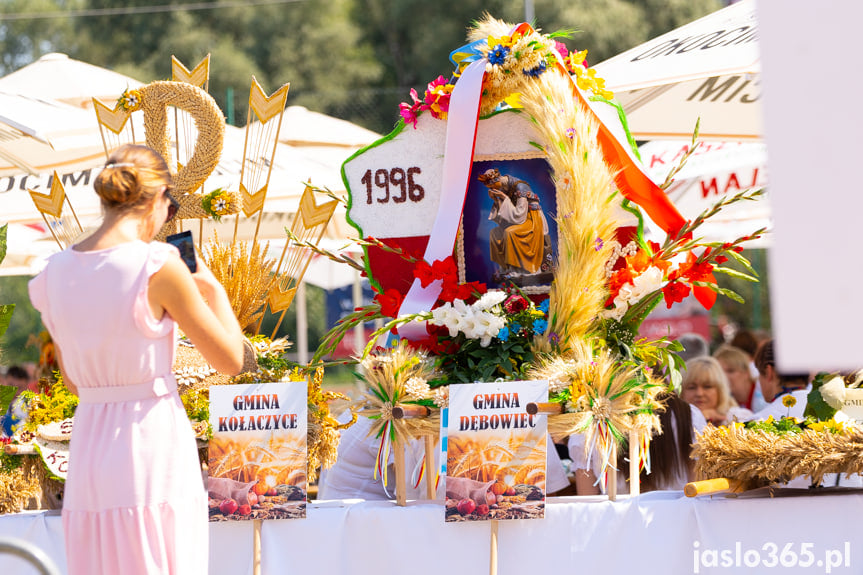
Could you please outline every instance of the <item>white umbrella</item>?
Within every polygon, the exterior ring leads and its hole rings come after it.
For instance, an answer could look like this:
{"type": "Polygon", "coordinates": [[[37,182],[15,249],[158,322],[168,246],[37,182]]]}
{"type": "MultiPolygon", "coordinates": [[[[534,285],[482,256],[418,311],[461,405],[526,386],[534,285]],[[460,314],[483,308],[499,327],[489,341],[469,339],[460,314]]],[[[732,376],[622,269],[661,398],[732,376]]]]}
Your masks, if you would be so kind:
{"type": "Polygon", "coordinates": [[[605,79],[609,88],[626,111],[630,128],[636,139],[690,138],[699,117],[701,137],[730,141],[762,138],[762,128],[760,97],[760,65],[754,0],[743,0],[658,37],[596,65],[597,75],[605,79]]]}
{"type": "Polygon", "coordinates": [[[126,89],[139,87],[143,84],[135,79],[110,70],[72,59],[65,54],[51,53],[43,56],[34,62],[0,78],[0,91],[56,100],[73,106],[92,109],[92,98],[95,97],[109,105],[117,100],[126,89]]]}
{"type": "Polygon", "coordinates": [[[0,91],[0,176],[24,173],[36,174],[49,173],[54,170],[69,171],[89,167],[104,156],[101,136],[93,113],[58,102],[0,91]]]}
{"type": "MultiPolygon", "coordinates": [[[[767,155],[766,144],[759,142],[702,142],[697,149],[688,159],[683,169],[676,174],[673,182],[666,191],[670,199],[686,219],[693,219],[724,197],[746,189],[766,187],[768,183],[767,174],[767,155]]],[[[726,207],[699,228],[699,235],[708,241],[732,241],[763,227],[771,228],[769,197],[765,195],[754,201],[739,202],[726,207]]],[[[667,175],[689,149],[688,143],[677,141],[652,141],[640,146],[639,151],[647,172],[653,180],[660,184],[665,181],[667,175]]],[[[767,241],[767,236],[756,241],[746,243],[747,247],[763,247],[767,241]]]]}
{"type": "Polygon", "coordinates": [[[333,117],[317,112],[311,111],[302,106],[289,106],[285,109],[279,136],[279,141],[295,146],[342,146],[358,148],[368,145],[380,139],[381,135],[345,120],[333,117]]]}

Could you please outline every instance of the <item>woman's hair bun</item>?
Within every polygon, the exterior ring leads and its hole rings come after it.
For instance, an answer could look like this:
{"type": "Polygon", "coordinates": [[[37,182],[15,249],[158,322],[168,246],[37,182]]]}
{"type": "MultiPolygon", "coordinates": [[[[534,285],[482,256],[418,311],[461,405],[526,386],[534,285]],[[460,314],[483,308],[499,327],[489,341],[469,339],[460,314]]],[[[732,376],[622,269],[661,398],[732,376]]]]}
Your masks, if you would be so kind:
{"type": "Polygon", "coordinates": [[[97,178],[95,184],[96,191],[107,207],[115,207],[123,205],[136,205],[141,196],[141,187],[138,180],[138,172],[134,164],[130,163],[112,164],[108,163],[97,178]]]}
{"type": "Polygon", "coordinates": [[[106,209],[119,209],[125,211],[150,203],[163,185],[171,185],[172,177],[163,158],[151,148],[139,145],[123,145],[113,152],[105,166],[94,182],[94,187],[106,209]]]}

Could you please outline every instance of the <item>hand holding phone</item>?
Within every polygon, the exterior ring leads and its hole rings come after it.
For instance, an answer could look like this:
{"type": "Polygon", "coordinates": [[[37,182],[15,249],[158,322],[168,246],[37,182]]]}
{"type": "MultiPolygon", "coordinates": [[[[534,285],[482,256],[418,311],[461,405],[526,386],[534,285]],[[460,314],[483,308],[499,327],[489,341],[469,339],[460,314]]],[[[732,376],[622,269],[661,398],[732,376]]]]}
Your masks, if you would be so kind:
{"type": "Polygon", "coordinates": [[[191,231],[187,231],[189,230],[170,235],[166,238],[166,242],[177,247],[180,253],[181,258],[193,275],[197,270],[197,263],[193,239],[191,231]]]}

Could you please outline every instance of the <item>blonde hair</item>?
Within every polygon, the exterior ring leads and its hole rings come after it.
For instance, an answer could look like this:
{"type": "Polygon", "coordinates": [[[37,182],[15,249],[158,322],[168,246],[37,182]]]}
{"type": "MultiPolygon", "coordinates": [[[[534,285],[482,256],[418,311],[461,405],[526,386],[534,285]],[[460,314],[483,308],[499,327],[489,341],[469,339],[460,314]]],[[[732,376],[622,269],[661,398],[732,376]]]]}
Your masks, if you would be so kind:
{"type": "Polygon", "coordinates": [[[682,389],[683,394],[688,383],[693,382],[706,383],[715,387],[718,393],[717,411],[724,416],[735,403],[731,396],[729,383],[727,377],[718,360],[709,356],[695,357],[686,362],[686,370],[683,376],[682,389]]]}
{"type": "Polygon", "coordinates": [[[130,211],[143,206],[149,205],[165,185],[170,186],[172,182],[172,177],[164,158],[147,146],[126,144],[120,147],[112,153],[103,169],[94,181],[94,188],[106,210],[130,211]]]}
{"type": "Polygon", "coordinates": [[[748,375],[750,372],[750,362],[748,354],[741,349],[730,345],[724,344],[717,349],[713,355],[718,361],[727,363],[732,370],[740,370],[745,371],[748,375]]]}

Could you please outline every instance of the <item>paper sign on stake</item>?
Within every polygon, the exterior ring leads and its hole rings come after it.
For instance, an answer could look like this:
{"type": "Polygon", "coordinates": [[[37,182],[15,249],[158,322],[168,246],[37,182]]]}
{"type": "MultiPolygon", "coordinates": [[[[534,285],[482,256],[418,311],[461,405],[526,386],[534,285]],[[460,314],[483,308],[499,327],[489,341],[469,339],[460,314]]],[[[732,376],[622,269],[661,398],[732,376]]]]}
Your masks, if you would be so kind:
{"type": "Polygon", "coordinates": [[[446,522],[542,518],[544,514],[546,487],[547,438],[547,418],[543,415],[529,415],[524,408],[530,402],[545,402],[549,399],[547,381],[519,381],[452,385],[449,389],[449,404],[445,427],[441,432],[445,434],[446,498],[446,522]]]}
{"type": "Polygon", "coordinates": [[[301,381],[242,385],[211,386],[210,391],[210,421],[214,434],[209,443],[208,494],[211,521],[262,519],[288,519],[305,517],[307,496],[307,383],[301,381]]]}

